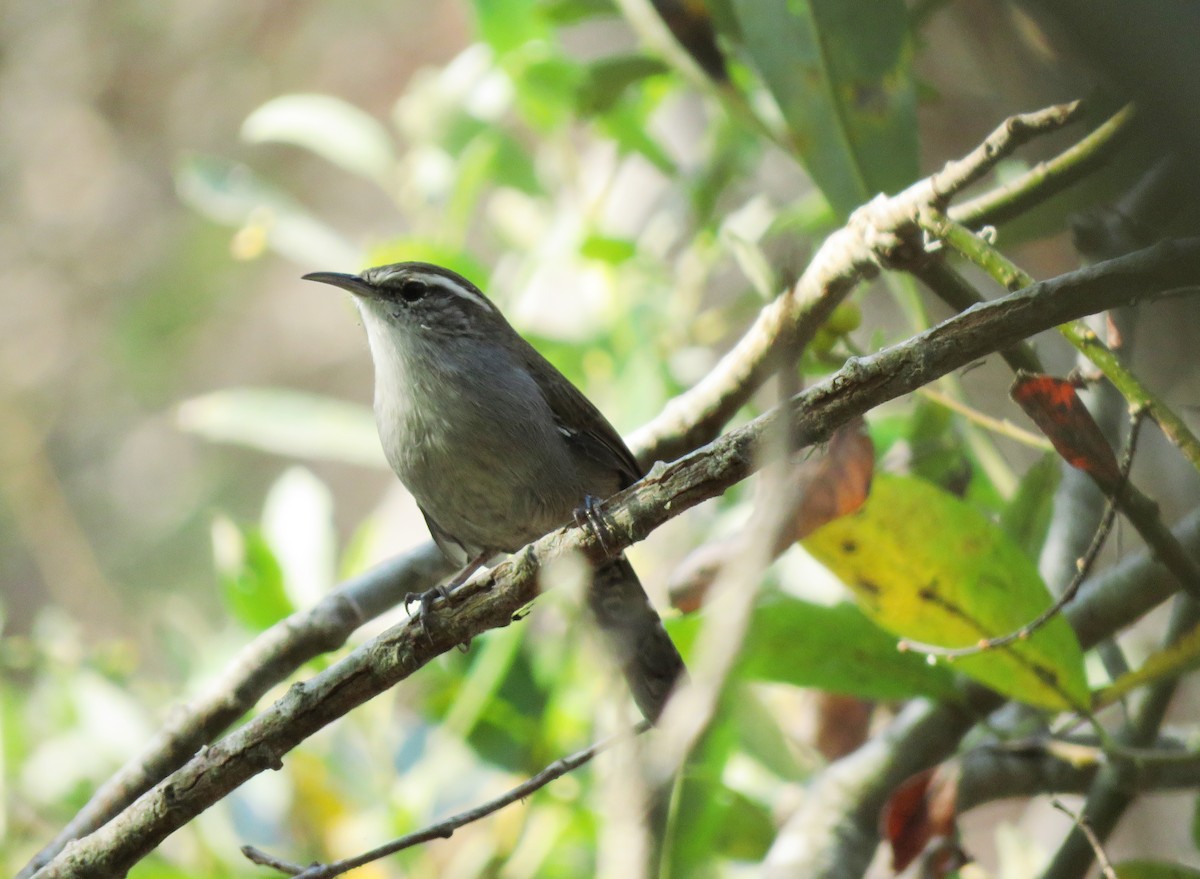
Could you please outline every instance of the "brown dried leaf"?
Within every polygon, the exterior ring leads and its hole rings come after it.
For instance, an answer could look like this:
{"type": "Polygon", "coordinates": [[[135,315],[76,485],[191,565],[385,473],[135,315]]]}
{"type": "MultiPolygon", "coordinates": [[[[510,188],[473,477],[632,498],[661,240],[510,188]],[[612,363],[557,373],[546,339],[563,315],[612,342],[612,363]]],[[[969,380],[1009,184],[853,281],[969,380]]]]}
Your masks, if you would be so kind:
{"type": "Polygon", "coordinates": [[[862,419],[858,418],[844,425],[835,432],[824,449],[814,452],[787,470],[785,488],[776,495],[770,508],[760,503],[745,531],[710,543],[690,553],[676,569],[667,585],[671,605],[684,612],[691,612],[699,608],[714,579],[725,565],[736,561],[749,544],[749,536],[765,528],[772,528],[772,557],[776,557],[798,540],[827,522],[855,511],[863,504],[869,492],[874,463],[874,448],[862,419]]]}

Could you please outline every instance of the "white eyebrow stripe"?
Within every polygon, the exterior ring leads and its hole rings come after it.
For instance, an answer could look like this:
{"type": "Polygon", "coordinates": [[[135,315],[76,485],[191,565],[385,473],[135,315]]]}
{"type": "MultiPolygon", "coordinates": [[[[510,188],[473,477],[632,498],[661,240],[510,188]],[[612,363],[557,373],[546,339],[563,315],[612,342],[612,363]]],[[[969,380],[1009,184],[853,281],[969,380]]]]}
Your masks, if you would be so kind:
{"type": "Polygon", "coordinates": [[[495,310],[495,306],[490,300],[450,278],[439,274],[420,272],[412,275],[433,286],[437,286],[446,291],[490,310],[495,310]]]}

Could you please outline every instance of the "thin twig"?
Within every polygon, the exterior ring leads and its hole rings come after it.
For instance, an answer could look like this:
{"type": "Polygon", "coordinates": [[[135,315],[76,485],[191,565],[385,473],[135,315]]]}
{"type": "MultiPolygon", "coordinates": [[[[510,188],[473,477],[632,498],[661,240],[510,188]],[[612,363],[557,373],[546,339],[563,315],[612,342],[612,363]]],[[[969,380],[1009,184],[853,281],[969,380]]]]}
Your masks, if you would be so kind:
{"type": "MultiPolygon", "coordinates": [[[[535,775],[496,798],[356,856],[325,864],[298,865],[276,858],[252,846],[243,846],[242,853],[252,862],[272,867],[300,879],[329,879],[416,845],[436,839],[449,838],[459,828],[479,820],[518,800],[523,799],[553,781],[591,761],[594,757],[619,741],[628,737],[631,733],[619,733],[554,762],[535,775]]],[[[650,724],[643,720],[633,727],[631,735],[639,735],[650,729],[650,724]]]]}
{"type": "Polygon", "coordinates": [[[951,218],[971,228],[1001,224],[1025,213],[1094,171],[1108,161],[1132,130],[1135,111],[1133,105],[1128,104],[1077,143],[1049,161],[1039,163],[1022,175],[975,198],[956,205],[948,210],[951,218]]]}
{"type": "Polygon", "coordinates": [[[1126,489],[1141,424],[1146,414],[1144,409],[1132,412],[1129,437],[1121,459],[1120,478],[1108,500],[1100,523],[1084,556],[1078,560],[1073,577],[1058,599],[1039,615],[1019,628],[1004,635],[984,639],[973,645],[953,648],[904,639],[896,645],[900,651],[908,651],[950,659],[961,658],[1005,646],[1019,640],[1025,640],[1059,614],[1075,596],[1090,571],[1112,528],[1122,495],[1126,489]]]}
{"type": "Polygon", "coordinates": [[[1083,815],[1074,813],[1055,797],[1051,802],[1054,808],[1064,813],[1073,819],[1074,824],[1086,837],[1091,846],[1098,864],[1103,875],[1108,879],[1119,879],[1099,839],[1086,819],[1083,815]]]}
{"type": "Polygon", "coordinates": [[[995,418],[956,399],[930,386],[919,389],[920,394],[935,403],[960,415],[984,429],[991,432],[1040,451],[1053,451],[1053,445],[1044,437],[1019,427],[1006,419],[995,418]]]}
{"type": "Polygon", "coordinates": [[[942,170],[933,175],[930,181],[936,197],[932,205],[944,207],[951,198],[990,172],[1001,160],[1014,152],[1022,145],[1037,136],[1059,129],[1076,120],[1082,113],[1082,102],[1075,101],[1024,114],[1015,115],[1007,119],[970,153],[961,158],[947,163],[942,170]]]}

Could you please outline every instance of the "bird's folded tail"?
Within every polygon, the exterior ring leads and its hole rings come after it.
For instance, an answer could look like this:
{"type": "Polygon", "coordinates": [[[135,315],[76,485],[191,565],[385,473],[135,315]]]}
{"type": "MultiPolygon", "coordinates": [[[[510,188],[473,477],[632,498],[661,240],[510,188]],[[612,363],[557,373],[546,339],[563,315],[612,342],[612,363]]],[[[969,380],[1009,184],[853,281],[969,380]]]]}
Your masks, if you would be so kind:
{"type": "Polygon", "coordinates": [[[635,572],[623,555],[605,564],[596,571],[588,595],[588,605],[629,686],[636,704],[648,721],[656,722],[673,687],[687,673],[684,664],[635,572]]]}

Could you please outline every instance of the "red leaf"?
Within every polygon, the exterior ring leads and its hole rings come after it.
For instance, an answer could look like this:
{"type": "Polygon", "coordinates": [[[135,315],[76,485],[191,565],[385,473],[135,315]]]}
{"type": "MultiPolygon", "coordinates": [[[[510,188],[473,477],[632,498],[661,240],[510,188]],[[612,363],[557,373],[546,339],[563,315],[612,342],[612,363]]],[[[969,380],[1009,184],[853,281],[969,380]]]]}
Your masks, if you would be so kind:
{"type": "Polygon", "coordinates": [[[932,840],[952,841],[957,835],[956,823],[958,764],[952,762],[928,769],[909,778],[894,791],[884,808],[881,823],[881,835],[891,844],[893,870],[897,873],[902,871],[923,852],[932,840]]]}
{"type": "Polygon", "coordinates": [[[1079,397],[1073,384],[1066,380],[1047,375],[1020,373],[1010,391],[1013,398],[1045,434],[1058,452],[1070,465],[1087,473],[1109,492],[1114,491],[1122,479],[1115,454],[1088,410],[1079,397]]]}

